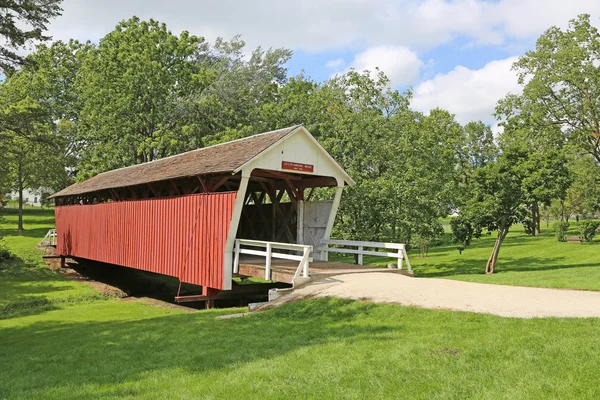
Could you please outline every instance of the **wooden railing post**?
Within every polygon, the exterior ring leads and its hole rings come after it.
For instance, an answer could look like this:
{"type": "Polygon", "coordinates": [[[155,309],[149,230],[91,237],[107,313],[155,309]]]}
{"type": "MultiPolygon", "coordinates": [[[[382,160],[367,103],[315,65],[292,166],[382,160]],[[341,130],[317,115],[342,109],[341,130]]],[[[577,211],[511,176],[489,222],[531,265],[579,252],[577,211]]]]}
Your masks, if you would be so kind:
{"type": "Polygon", "coordinates": [[[407,267],[408,272],[413,273],[411,265],[409,261],[408,256],[406,250],[406,249],[403,245],[402,250],[402,252],[403,256],[406,261],[407,267]]]}
{"type": "Polygon", "coordinates": [[[328,245],[326,242],[324,245],[324,250],[321,251],[321,260],[326,261],[328,261],[328,255],[329,253],[327,249],[328,249],[328,245]]]}
{"type": "Polygon", "coordinates": [[[272,245],[269,241],[266,245],[266,253],[265,274],[265,280],[271,280],[271,268],[272,260],[271,256],[272,250],[272,245]]]}
{"type": "Polygon", "coordinates": [[[364,247],[362,246],[358,246],[358,263],[359,265],[363,265],[363,253],[364,247]]]}
{"type": "Polygon", "coordinates": [[[309,276],[308,268],[309,264],[309,257],[311,249],[309,247],[305,247],[304,249],[302,261],[301,261],[303,264],[302,269],[302,273],[304,278],[308,278],[309,276]]]}
{"type": "Polygon", "coordinates": [[[234,256],[233,273],[235,274],[239,273],[240,250],[240,243],[239,239],[236,239],[235,242],[234,252],[234,256]]]}
{"type": "Polygon", "coordinates": [[[397,268],[400,270],[402,270],[403,266],[402,267],[403,260],[404,254],[403,256],[403,251],[402,249],[398,249],[398,255],[397,264],[397,268]]]}

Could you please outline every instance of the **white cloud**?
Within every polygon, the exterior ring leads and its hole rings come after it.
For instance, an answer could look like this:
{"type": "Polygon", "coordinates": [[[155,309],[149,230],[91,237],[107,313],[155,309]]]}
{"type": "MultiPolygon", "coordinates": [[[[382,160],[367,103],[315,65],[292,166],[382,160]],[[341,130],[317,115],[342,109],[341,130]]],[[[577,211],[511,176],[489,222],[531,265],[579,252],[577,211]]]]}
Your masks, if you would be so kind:
{"type": "Polygon", "coordinates": [[[186,30],[212,40],[218,36],[228,38],[240,33],[252,48],[258,45],[283,47],[313,51],[324,51],[343,48],[377,47],[383,44],[418,49],[432,48],[460,36],[475,44],[500,44],[511,38],[519,39],[536,37],[551,25],[566,26],[568,20],[583,12],[592,14],[594,23],[599,26],[600,2],[596,0],[500,0],[492,2],[481,0],[304,0],[300,2],[273,0],[250,1],[240,0],[207,1],[185,0],[108,0],[98,1],[64,0],[64,14],[51,24],[51,33],[58,39],[74,38],[97,40],[112,29],[121,20],[136,15],[143,19],[154,18],[164,22],[175,32],[186,30]]]}
{"type": "Polygon", "coordinates": [[[433,108],[439,107],[448,110],[456,115],[458,122],[465,123],[475,120],[491,121],[496,102],[510,92],[517,94],[521,94],[521,88],[517,82],[515,72],[510,70],[512,65],[516,60],[516,56],[502,60],[492,61],[479,70],[472,70],[462,66],[458,66],[448,73],[436,75],[433,79],[425,81],[418,85],[414,91],[413,108],[426,113],[433,108]]]}
{"type": "Polygon", "coordinates": [[[500,124],[496,123],[492,125],[492,132],[495,138],[497,138],[502,135],[502,134],[504,131],[504,127],[499,125],[500,124]]]}
{"type": "Polygon", "coordinates": [[[345,66],[345,62],[343,59],[339,58],[340,59],[330,60],[328,61],[325,66],[329,69],[339,70],[343,68],[345,66]]]}
{"type": "Polygon", "coordinates": [[[360,72],[367,70],[374,74],[377,67],[386,74],[391,81],[393,85],[406,85],[418,80],[420,68],[424,65],[417,55],[406,47],[396,46],[379,46],[370,48],[356,55],[350,67],[360,72]]]}

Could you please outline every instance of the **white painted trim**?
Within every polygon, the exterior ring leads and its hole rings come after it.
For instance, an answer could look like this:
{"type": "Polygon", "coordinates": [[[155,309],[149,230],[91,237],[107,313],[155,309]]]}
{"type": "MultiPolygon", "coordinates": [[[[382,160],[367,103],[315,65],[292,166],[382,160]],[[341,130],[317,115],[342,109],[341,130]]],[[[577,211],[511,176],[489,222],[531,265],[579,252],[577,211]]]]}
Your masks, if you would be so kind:
{"type": "Polygon", "coordinates": [[[297,243],[300,244],[304,244],[304,209],[305,211],[304,204],[304,200],[298,200],[297,203],[297,243]]]}
{"type": "Polygon", "coordinates": [[[340,240],[334,240],[324,239],[320,241],[324,246],[317,248],[321,253],[326,255],[330,252],[336,253],[351,254],[358,255],[358,264],[363,266],[363,255],[379,256],[397,258],[397,269],[402,270],[403,268],[403,261],[406,261],[408,272],[412,273],[412,268],[409,261],[405,245],[397,243],[372,242],[362,241],[340,240]],[[364,247],[389,249],[396,250],[398,252],[364,250],[364,247]],[[357,247],[357,249],[339,248],[330,248],[329,245],[337,245],[342,246],[357,247]]]}
{"type": "Polygon", "coordinates": [[[401,249],[405,247],[405,244],[395,243],[379,242],[357,241],[345,240],[327,239],[323,239],[320,243],[326,244],[337,245],[356,246],[375,247],[389,249],[401,249]]]}
{"type": "MultiPolygon", "coordinates": [[[[343,186],[337,186],[334,198],[327,223],[324,234],[323,239],[327,240],[330,238],[333,227],[339,206],[341,199],[342,192],[344,188],[343,186]]],[[[328,252],[321,252],[321,260],[328,261],[328,252]]]]}
{"type": "Polygon", "coordinates": [[[272,258],[276,258],[296,261],[300,261],[292,280],[292,285],[294,284],[295,278],[301,275],[305,278],[309,278],[309,263],[314,260],[309,256],[313,249],[313,246],[276,242],[242,239],[235,239],[235,263],[233,267],[235,270],[239,270],[240,254],[244,254],[265,257],[265,280],[271,280],[272,276],[272,258]],[[273,249],[293,250],[297,252],[301,251],[303,255],[298,255],[274,252],[273,249]],[[257,250],[242,248],[243,245],[254,247],[260,247],[266,250],[257,250]]]}
{"type": "Polygon", "coordinates": [[[294,133],[296,132],[299,127],[300,129],[300,125],[298,125],[287,134],[283,137],[262,151],[240,166],[235,169],[232,173],[234,175],[245,168],[263,155],[267,153],[270,150],[278,145],[283,141],[289,137],[294,133]]]}
{"type": "Polygon", "coordinates": [[[231,290],[232,286],[233,260],[233,249],[245,200],[250,175],[250,171],[244,170],[242,172],[242,176],[236,198],[228,232],[224,253],[224,290],[231,290]]]}
{"type": "MultiPolygon", "coordinates": [[[[320,144],[305,127],[301,125],[300,127],[308,136],[313,142],[327,157],[333,164],[334,166],[338,168],[344,177],[346,182],[350,186],[354,186],[355,182],[335,160],[320,144]]],[[[342,183],[338,182],[338,186],[342,183]]]]}
{"type": "MultiPolygon", "coordinates": [[[[300,124],[286,135],[276,142],[233,171],[233,174],[235,174],[249,165],[265,154],[270,150],[288,139],[298,132],[303,132],[317,147],[327,158],[340,173],[344,178],[345,183],[346,183],[350,186],[354,186],[356,184],[352,179],[344,170],[333,158],[319,143],[305,127],[300,124]]],[[[338,180],[338,185],[340,186],[344,184],[338,180]]]]}

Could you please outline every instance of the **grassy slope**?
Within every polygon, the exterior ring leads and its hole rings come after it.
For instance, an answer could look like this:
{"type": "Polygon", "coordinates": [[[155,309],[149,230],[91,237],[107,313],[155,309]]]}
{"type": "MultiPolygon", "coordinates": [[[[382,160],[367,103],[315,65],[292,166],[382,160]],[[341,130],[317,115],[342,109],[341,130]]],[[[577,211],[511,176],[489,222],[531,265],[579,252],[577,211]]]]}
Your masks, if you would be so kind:
{"type": "MultiPolygon", "coordinates": [[[[522,226],[514,226],[501,248],[496,268],[497,273],[491,276],[483,274],[486,262],[490,255],[495,241],[495,235],[487,236],[474,240],[471,246],[460,255],[456,245],[450,243],[449,227],[444,238],[445,244],[430,249],[428,257],[420,259],[416,251],[409,252],[409,259],[417,277],[438,277],[475,282],[559,288],[569,288],[591,290],[600,290],[600,237],[596,237],[592,243],[560,243],[555,241],[552,226],[542,229],[542,235],[533,237],[524,234],[522,226]]],[[[393,260],[365,256],[365,262],[374,265],[384,265],[393,260]]],[[[569,235],[577,235],[575,222],[572,221],[569,235]]],[[[349,257],[332,257],[337,260],[349,260],[349,257]]]]}

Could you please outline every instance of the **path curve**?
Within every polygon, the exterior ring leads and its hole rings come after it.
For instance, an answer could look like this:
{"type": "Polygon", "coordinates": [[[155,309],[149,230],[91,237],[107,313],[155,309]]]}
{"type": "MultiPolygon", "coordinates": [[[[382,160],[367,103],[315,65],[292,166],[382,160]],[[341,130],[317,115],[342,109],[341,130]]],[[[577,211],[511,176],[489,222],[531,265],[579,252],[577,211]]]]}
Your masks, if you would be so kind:
{"type": "Polygon", "coordinates": [[[560,289],[524,287],[476,283],[434,278],[413,278],[395,274],[374,272],[372,273],[339,275],[312,282],[279,299],[284,302],[307,296],[334,297],[390,303],[434,309],[456,310],[492,314],[508,317],[530,318],[535,317],[600,317],[600,292],[560,289]]]}

